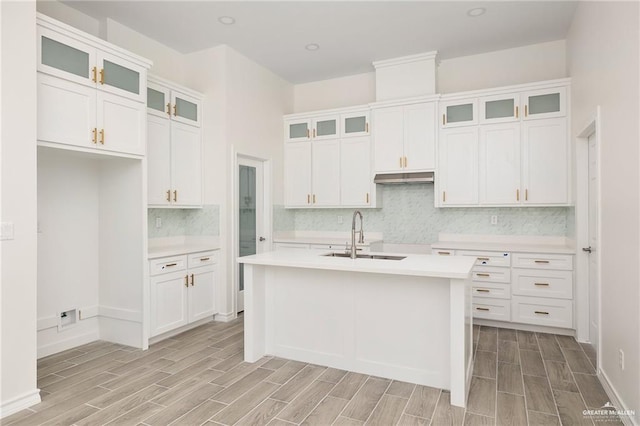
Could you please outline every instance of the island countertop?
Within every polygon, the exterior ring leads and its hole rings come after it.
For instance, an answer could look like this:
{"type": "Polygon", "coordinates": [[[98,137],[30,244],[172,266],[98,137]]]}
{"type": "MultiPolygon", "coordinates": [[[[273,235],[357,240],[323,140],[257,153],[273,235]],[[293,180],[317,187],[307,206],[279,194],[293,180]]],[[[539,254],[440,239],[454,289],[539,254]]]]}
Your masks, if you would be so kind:
{"type": "Polygon", "coordinates": [[[468,279],[476,258],[457,256],[446,257],[434,255],[400,254],[394,253],[375,253],[380,255],[399,256],[406,256],[401,260],[371,259],[357,259],[323,256],[331,252],[310,252],[295,250],[279,250],[237,258],[238,263],[258,265],[327,270],[399,275],[460,279],[468,279]]]}

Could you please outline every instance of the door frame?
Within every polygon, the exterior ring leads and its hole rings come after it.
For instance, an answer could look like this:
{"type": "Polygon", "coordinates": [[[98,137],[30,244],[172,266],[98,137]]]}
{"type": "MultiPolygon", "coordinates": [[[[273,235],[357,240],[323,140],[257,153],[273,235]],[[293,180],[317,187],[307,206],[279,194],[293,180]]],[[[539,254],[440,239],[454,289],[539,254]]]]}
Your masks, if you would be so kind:
{"type": "Polygon", "coordinates": [[[237,316],[239,281],[239,270],[236,260],[239,256],[238,225],[237,211],[238,209],[239,185],[239,163],[241,158],[261,162],[263,166],[263,228],[266,240],[267,248],[271,248],[273,231],[272,216],[272,160],[255,156],[238,151],[232,146],[232,169],[231,188],[230,219],[232,232],[230,236],[231,248],[231,253],[230,260],[231,266],[230,271],[232,295],[231,293],[231,300],[233,319],[237,316]]]}
{"type": "Polygon", "coordinates": [[[601,117],[600,106],[597,106],[595,113],[581,129],[577,136],[575,145],[576,165],[575,231],[576,245],[576,321],[577,340],[584,342],[589,342],[590,303],[589,290],[589,264],[590,256],[596,256],[595,260],[598,266],[597,283],[598,304],[597,308],[598,324],[598,337],[597,369],[600,370],[602,333],[601,310],[602,290],[601,251],[597,249],[593,254],[584,253],[581,248],[589,246],[589,137],[595,134],[596,168],[597,185],[596,183],[597,204],[596,239],[601,246],[601,161],[601,117]]]}

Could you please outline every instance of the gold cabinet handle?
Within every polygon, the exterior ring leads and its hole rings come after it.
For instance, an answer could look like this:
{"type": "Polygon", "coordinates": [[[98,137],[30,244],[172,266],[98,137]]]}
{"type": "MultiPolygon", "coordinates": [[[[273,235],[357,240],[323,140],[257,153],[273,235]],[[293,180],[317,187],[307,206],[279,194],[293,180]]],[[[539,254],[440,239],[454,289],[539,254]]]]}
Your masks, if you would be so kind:
{"type": "Polygon", "coordinates": [[[483,311],[488,311],[491,309],[487,308],[476,307],[476,310],[483,311]]]}
{"type": "Polygon", "coordinates": [[[549,315],[549,312],[543,311],[534,311],[535,314],[545,315],[549,315]]]}
{"type": "Polygon", "coordinates": [[[95,83],[97,83],[97,67],[93,67],[92,70],[92,81],[95,83]]]}
{"type": "Polygon", "coordinates": [[[477,260],[482,261],[488,261],[491,260],[487,257],[477,257],[477,260]]]}
{"type": "Polygon", "coordinates": [[[369,193],[366,193],[366,202],[368,205],[369,201],[369,193]]]}
{"type": "Polygon", "coordinates": [[[207,261],[211,259],[208,257],[203,257],[205,258],[200,258],[200,261],[207,261]]]}
{"type": "Polygon", "coordinates": [[[481,292],[488,293],[491,291],[487,289],[476,289],[477,292],[481,292]]]}
{"type": "Polygon", "coordinates": [[[310,131],[311,130],[307,129],[307,138],[311,137],[310,136],[310,131]]]}
{"type": "Polygon", "coordinates": [[[535,286],[548,286],[551,284],[547,283],[534,283],[535,286]]]}
{"type": "Polygon", "coordinates": [[[547,260],[535,260],[534,263],[541,264],[548,264],[551,263],[547,260]]]}
{"type": "Polygon", "coordinates": [[[307,197],[307,203],[310,204],[310,194],[308,194],[307,197]]]}
{"type": "Polygon", "coordinates": [[[188,275],[186,275],[185,278],[185,287],[189,288],[187,287],[189,286],[188,279],[188,275]]]}
{"type": "Polygon", "coordinates": [[[191,274],[191,286],[194,286],[195,281],[194,276],[194,274],[191,274]]]}
{"type": "Polygon", "coordinates": [[[443,195],[442,200],[444,202],[446,202],[446,191],[443,191],[443,195]]]}
{"type": "Polygon", "coordinates": [[[405,155],[404,160],[404,168],[408,167],[407,166],[407,158],[405,155]]]}
{"type": "Polygon", "coordinates": [[[169,190],[166,191],[167,196],[166,198],[167,202],[170,202],[171,200],[171,191],[169,190]]]}
{"type": "Polygon", "coordinates": [[[525,117],[529,116],[528,115],[528,105],[525,104],[524,109],[525,113],[525,117]]]}
{"type": "Polygon", "coordinates": [[[481,277],[490,277],[490,274],[486,273],[476,273],[476,276],[481,277]]]}
{"type": "Polygon", "coordinates": [[[367,121],[365,124],[365,132],[368,133],[369,133],[369,124],[367,121]]]}
{"type": "Polygon", "coordinates": [[[103,129],[101,129],[99,133],[100,133],[100,144],[104,145],[105,141],[105,130],[103,129]]]}
{"type": "Polygon", "coordinates": [[[442,116],[442,124],[445,125],[446,125],[446,117],[445,119],[446,115],[444,113],[442,116]]]}
{"type": "Polygon", "coordinates": [[[105,83],[105,75],[104,68],[102,68],[99,73],[100,74],[100,78],[99,83],[102,85],[106,84],[105,83]]]}
{"type": "Polygon", "coordinates": [[[173,191],[174,195],[174,202],[177,202],[177,198],[179,197],[177,197],[178,191],[176,190],[173,191]]]}
{"type": "Polygon", "coordinates": [[[312,199],[313,197],[313,202],[315,205],[316,201],[316,196],[314,193],[312,199]]]}
{"type": "Polygon", "coordinates": [[[177,266],[177,263],[173,263],[169,264],[166,264],[165,267],[170,267],[177,266]]]}
{"type": "Polygon", "coordinates": [[[92,131],[92,143],[96,144],[97,142],[97,128],[94,128],[92,131]]]}
{"type": "Polygon", "coordinates": [[[170,102],[166,104],[167,110],[168,111],[166,111],[169,116],[171,116],[171,104],[170,102]]]}
{"type": "Polygon", "coordinates": [[[403,161],[402,157],[399,157],[399,167],[402,168],[403,166],[403,161]]]}
{"type": "Polygon", "coordinates": [[[313,132],[313,138],[316,138],[316,130],[314,127],[313,132]]]}
{"type": "Polygon", "coordinates": [[[516,198],[518,202],[520,198],[520,193],[518,188],[516,191],[516,198]]]}
{"type": "Polygon", "coordinates": [[[447,255],[447,256],[451,254],[450,252],[444,251],[438,251],[438,254],[441,255],[447,255]]]}
{"type": "Polygon", "coordinates": [[[173,115],[176,116],[177,116],[177,104],[174,104],[173,107],[173,113],[174,111],[173,115]]]}
{"type": "Polygon", "coordinates": [[[519,116],[519,107],[517,106],[515,106],[515,118],[518,118],[519,116]]]}
{"type": "Polygon", "coordinates": [[[528,201],[528,189],[525,189],[525,201],[528,201]]]}

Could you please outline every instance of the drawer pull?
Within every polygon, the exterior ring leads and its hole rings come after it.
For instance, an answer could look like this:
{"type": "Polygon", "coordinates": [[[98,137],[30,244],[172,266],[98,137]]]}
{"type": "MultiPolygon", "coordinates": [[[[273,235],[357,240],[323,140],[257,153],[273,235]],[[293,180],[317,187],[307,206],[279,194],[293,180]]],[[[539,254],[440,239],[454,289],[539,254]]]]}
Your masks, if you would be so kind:
{"type": "Polygon", "coordinates": [[[438,254],[441,255],[449,255],[452,253],[443,251],[438,251],[438,254]]]}
{"type": "Polygon", "coordinates": [[[488,261],[491,260],[487,257],[478,257],[477,260],[482,261],[488,261]]]}
{"type": "Polygon", "coordinates": [[[534,283],[535,286],[548,286],[551,284],[547,283],[534,283]]]}
{"type": "Polygon", "coordinates": [[[489,310],[491,309],[487,308],[476,307],[476,310],[483,311],[491,311],[489,310]]]}
{"type": "Polygon", "coordinates": [[[200,261],[206,261],[210,260],[210,257],[206,257],[204,258],[200,258],[200,261]]]}
{"type": "Polygon", "coordinates": [[[535,314],[545,315],[549,315],[549,312],[541,311],[534,311],[535,314]]]}
{"type": "Polygon", "coordinates": [[[170,267],[177,266],[177,263],[169,263],[171,264],[166,264],[165,267],[170,267]]]}
{"type": "Polygon", "coordinates": [[[186,275],[185,278],[185,284],[184,282],[185,287],[188,287],[189,286],[188,281],[188,275],[186,275]]]}
{"type": "Polygon", "coordinates": [[[476,273],[476,276],[481,277],[490,277],[490,274],[486,273],[476,273]]]}
{"type": "Polygon", "coordinates": [[[535,260],[534,262],[538,264],[548,264],[551,263],[547,260],[535,260]]]}
{"type": "Polygon", "coordinates": [[[476,289],[477,292],[481,292],[488,293],[491,291],[487,289],[476,289]]]}

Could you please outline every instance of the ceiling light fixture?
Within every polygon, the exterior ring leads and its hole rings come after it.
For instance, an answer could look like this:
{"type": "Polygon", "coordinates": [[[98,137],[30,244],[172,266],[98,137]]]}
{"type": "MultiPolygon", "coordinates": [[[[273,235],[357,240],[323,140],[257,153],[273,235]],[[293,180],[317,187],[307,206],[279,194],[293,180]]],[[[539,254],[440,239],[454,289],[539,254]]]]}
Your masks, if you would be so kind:
{"type": "Polygon", "coordinates": [[[305,46],[305,49],[309,51],[315,51],[319,49],[320,47],[318,44],[314,43],[310,43],[305,46]]]}
{"type": "Polygon", "coordinates": [[[230,16],[222,16],[218,18],[218,20],[219,22],[225,25],[231,25],[235,23],[236,22],[235,18],[234,18],[230,16]]]}
{"type": "Polygon", "coordinates": [[[486,10],[486,8],[480,7],[476,8],[474,8],[467,11],[467,15],[470,17],[477,17],[482,15],[485,14],[486,10]]]}

